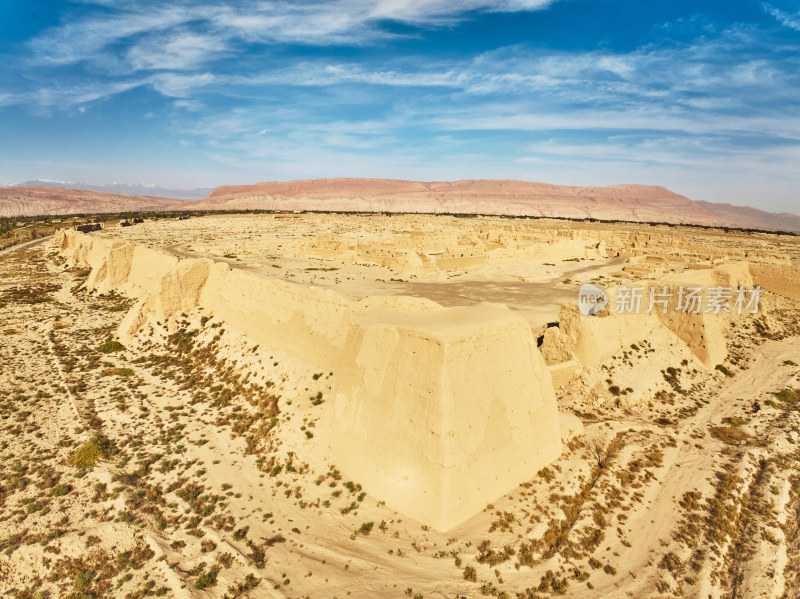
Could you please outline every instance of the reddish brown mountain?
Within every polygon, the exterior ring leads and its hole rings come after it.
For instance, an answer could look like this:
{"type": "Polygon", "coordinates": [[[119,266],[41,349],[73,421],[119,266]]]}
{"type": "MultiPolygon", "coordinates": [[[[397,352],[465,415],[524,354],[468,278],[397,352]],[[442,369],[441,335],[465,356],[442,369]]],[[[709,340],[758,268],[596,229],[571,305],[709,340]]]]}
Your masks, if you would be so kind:
{"type": "Polygon", "coordinates": [[[189,210],[307,210],[389,212],[462,213],[599,219],[641,222],[662,222],[800,232],[800,217],[792,214],[772,214],[754,208],[689,200],[662,187],[639,185],[619,185],[607,187],[584,187],[562,186],[514,180],[465,180],[450,182],[424,182],[384,179],[352,179],[338,178],[259,183],[254,185],[218,187],[204,199],[196,202],[153,197],[37,186],[0,188],[0,216],[91,213],[174,209],[189,210]]]}
{"type": "Polygon", "coordinates": [[[167,198],[125,195],[105,192],[38,186],[21,186],[17,187],[0,188],[0,217],[10,217],[44,215],[56,215],[94,213],[107,213],[164,210],[176,204],[178,200],[167,198]]]}
{"type": "Polygon", "coordinates": [[[800,232],[800,217],[789,214],[772,214],[752,208],[694,201],[661,187],[640,185],[621,185],[606,187],[583,187],[561,186],[514,180],[466,180],[450,182],[422,182],[380,179],[316,179],[284,182],[266,182],[253,185],[219,187],[194,206],[198,209],[225,209],[311,210],[452,213],[467,213],[585,218],[647,222],[661,222],[793,231],[800,232]]]}

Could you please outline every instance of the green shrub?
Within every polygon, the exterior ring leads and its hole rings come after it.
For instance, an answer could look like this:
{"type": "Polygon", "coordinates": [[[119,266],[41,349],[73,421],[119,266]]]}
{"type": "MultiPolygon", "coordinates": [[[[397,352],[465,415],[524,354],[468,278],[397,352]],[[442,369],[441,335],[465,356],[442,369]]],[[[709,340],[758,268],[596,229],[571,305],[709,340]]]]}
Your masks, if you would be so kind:
{"type": "Polygon", "coordinates": [[[101,376],[118,376],[122,378],[128,378],[134,375],[135,371],[130,368],[110,368],[102,371],[101,376]]]}
{"type": "Polygon", "coordinates": [[[201,590],[215,585],[217,581],[217,571],[215,570],[209,571],[211,572],[201,574],[198,578],[195,584],[195,589],[201,590]]]}
{"type": "Polygon", "coordinates": [[[93,577],[92,572],[82,572],[77,574],[74,581],[75,586],[80,589],[86,587],[91,581],[93,577]]]}
{"type": "Polygon", "coordinates": [[[101,353],[110,353],[118,351],[124,349],[124,347],[119,341],[113,340],[108,340],[98,347],[97,351],[101,353]]]}
{"type": "Polygon", "coordinates": [[[94,467],[100,460],[105,459],[110,455],[112,446],[111,441],[102,434],[98,433],[93,436],[91,440],[85,443],[75,450],[71,457],[71,463],[78,468],[83,469],[89,469],[94,467]]]}
{"type": "Polygon", "coordinates": [[[715,369],[721,372],[726,376],[729,377],[733,377],[734,375],[728,368],[721,364],[717,364],[719,365],[716,365],[715,369]]]}
{"type": "Polygon", "coordinates": [[[783,402],[790,403],[797,402],[800,398],[800,393],[794,389],[786,388],[774,394],[776,398],[783,402]]]}
{"type": "Polygon", "coordinates": [[[52,492],[53,496],[61,496],[66,495],[69,491],[70,490],[68,486],[64,484],[60,484],[55,487],[54,487],[52,492]]]}

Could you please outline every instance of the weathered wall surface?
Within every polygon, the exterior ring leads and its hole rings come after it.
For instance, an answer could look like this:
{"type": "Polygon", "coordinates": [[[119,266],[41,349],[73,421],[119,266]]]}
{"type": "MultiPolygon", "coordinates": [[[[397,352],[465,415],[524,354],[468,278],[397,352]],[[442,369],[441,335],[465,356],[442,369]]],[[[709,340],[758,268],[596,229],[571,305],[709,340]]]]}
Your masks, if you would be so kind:
{"type": "Polygon", "coordinates": [[[288,351],[337,374],[333,422],[328,423],[333,460],[347,474],[388,505],[442,531],[449,529],[483,509],[485,505],[529,478],[561,453],[558,413],[551,380],[527,323],[504,306],[490,303],[468,308],[445,308],[429,300],[403,297],[374,297],[352,303],[335,292],[262,277],[205,259],[181,259],[128,243],[63,230],[55,240],[68,261],[93,267],[87,285],[100,291],[119,290],[139,299],[119,327],[121,340],[128,343],[149,316],[162,320],[199,306],[262,345],[288,351]]]}
{"type": "MultiPolygon", "coordinates": [[[[654,282],[644,282],[639,285],[642,292],[641,314],[617,314],[612,311],[606,317],[582,317],[575,305],[564,307],[559,318],[560,327],[545,330],[541,351],[547,363],[553,366],[575,359],[583,365],[596,368],[606,362],[610,357],[642,339],[647,339],[654,345],[671,345],[678,338],[706,368],[713,368],[727,358],[726,326],[733,319],[742,318],[735,309],[736,289],[740,287],[748,291],[759,285],[766,291],[794,299],[800,299],[800,271],[791,267],[765,263],[728,262],[710,265],[705,269],[690,269],[663,275],[654,282]],[[723,311],[718,314],[706,312],[707,304],[703,303],[699,313],[679,311],[671,304],[665,314],[659,305],[650,314],[646,314],[651,286],[658,292],[671,293],[675,303],[680,286],[701,288],[705,290],[719,286],[730,289],[729,313],[723,311]]],[[[611,307],[615,305],[617,287],[610,287],[605,290],[609,295],[611,307]]],[[[758,311],[765,312],[763,300],[758,311]]],[[[747,293],[745,303],[751,298],[747,293]]]]}
{"type": "Polygon", "coordinates": [[[800,270],[789,266],[783,266],[768,264],[751,264],[750,269],[754,283],[766,290],[776,294],[793,299],[800,299],[800,270]]]}
{"type": "MultiPolygon", "coordinates": [[[[555,364],[574,358],[582,365],[593,368],[597,368],[608,362],[612,356],[620,354],[634,344],[648,339],[654,347],[667,346],[676,342],[675,335],[655,314],[617,314],[610,312],[603,316],[583,316],[575,303],[563,305],[559,318],[559,327],[547,329],[542,347],[544,353],[549,363],[555,364]]],[[[696,349],[693,344],[687,344],[694,354],[696,349]]],[[[609,291],[609,296],[613,298],[613,291],[609,291]]]]}
{"type": "Polygon", "coordinates": [[[359,480],[369,480],[378,497],[395,496],[395,508],[445,531],[468,518],[486,505],[488,497],[502,495],[560,455],[561,448],[558,415],[552,384],[529,328],[504,305],[482,304],[478,306],[419,313],[376,312],[358,322],[351,333],[344,359],[355,366],[344,371],[347,379],[335,403],[334,453],[342,467],[359,480]]]}
{"type": "MultiPolygon", "coordinates": [[[[568,304],[563,307],[559,316],[559,327],[548,328],[545,332],[541,352],[548,364],[554,366],[574,359],[584,366],[597,368],[608,362],[612,356],[620,354],[635,344],[647,339],[653,347],[665,348],[674,345],[678,341],[706,367],[711,368],[723,362],[727,354],[724,332],[726,317],[703,313],[689,314],[669,309],[665,315],[659,308],[647,315],[648,300],[643,298],[641,314],[619,314],[611,311],[602,316],[582,316],[576,304],[568,304]]],[[[613,307],[616,290],[609,287],[608,293],[613,307]]],[[[645,289],[645,297],[649,297],[649,289],[645,289]]],[[[559,384],[564,381],[559,375],[559,384]]]]}

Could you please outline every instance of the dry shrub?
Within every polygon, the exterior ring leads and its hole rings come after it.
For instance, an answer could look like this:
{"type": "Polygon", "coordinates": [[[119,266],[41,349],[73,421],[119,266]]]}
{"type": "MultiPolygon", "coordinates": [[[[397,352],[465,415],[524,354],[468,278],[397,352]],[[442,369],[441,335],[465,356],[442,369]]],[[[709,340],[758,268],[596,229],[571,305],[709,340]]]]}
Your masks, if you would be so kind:
{"type": "Polygon", "coordinates": [[[734,445],[740,445],[749,441],[750,435],[740,429],[733,426],[720,426],[718,427],[711,427],[710,430],[711,435],[727,444],[734,445]]]}

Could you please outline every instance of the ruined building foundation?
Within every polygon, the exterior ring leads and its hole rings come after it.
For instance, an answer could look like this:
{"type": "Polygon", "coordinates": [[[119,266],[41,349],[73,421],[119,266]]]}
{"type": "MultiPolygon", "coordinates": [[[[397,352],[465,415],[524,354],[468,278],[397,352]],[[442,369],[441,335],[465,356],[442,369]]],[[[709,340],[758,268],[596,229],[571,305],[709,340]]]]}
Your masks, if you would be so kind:
{"type": "Polygon", "coordinates": [[[486,303],[468,307],[445,308],[429,300],[407,297],[373,297],[353,302],[335,292],[257,276],[208,259],[182,259],[124,241],[95,237],[73,231],[60,231],[55,244],[71,264],[82,263],[92,267],[86,286],[101,292],[116,290],[138,299],[120,325],[119,338],[127,344],[149,318],[161,320],[199,307],[263,346],[292,352],[315,366],[336,373],[336,387],[327,425],[332,461],[370,494],[398,511],[439,530],[448,530],[482,510],[486,505],[527,480],[559,456],[561,449],[558,412],[551,379],[527,322],[502,305],[486,303]]]}

